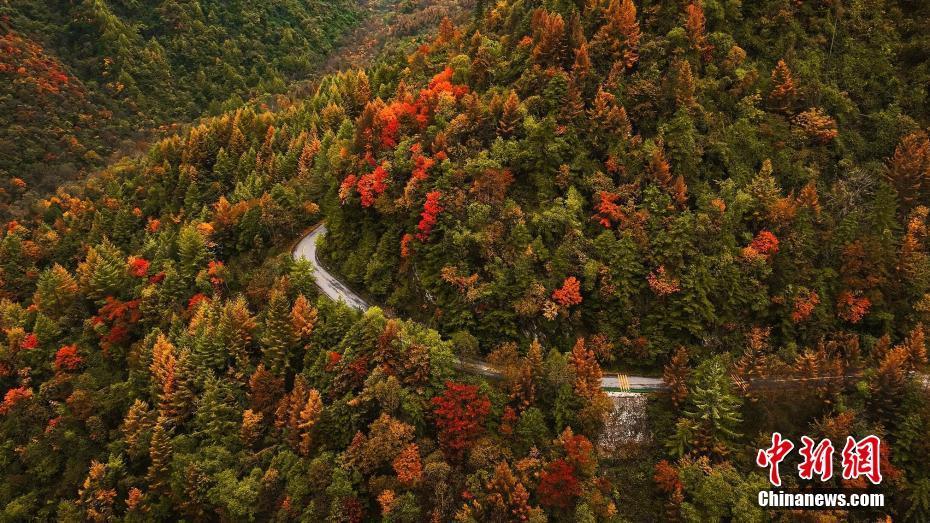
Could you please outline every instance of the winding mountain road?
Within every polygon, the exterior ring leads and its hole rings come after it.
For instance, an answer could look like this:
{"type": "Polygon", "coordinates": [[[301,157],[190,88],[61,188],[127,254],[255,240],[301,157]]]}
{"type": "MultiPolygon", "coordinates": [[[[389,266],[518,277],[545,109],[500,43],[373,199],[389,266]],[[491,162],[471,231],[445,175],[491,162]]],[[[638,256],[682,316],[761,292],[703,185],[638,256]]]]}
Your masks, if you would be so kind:
{"type": "Polygon", "coordinates": [[[326,234],[327,230],[325,224],[320,224],[300,240],[295,247],[292,254],[296,259],[304,258],[314,266],[314,276],[317,286],[331,299],[335,301],[342,301],[352,308],[365,312],[370,306],[366,301],[341,282],[321,265],[318,258],[317,241],[326,234]]]}
{"type": "MultiPolygon", "coordinates": [[[[314,268],[314,275],[317,285],[324,294],[334,301],[341,301],[352,308],[362,311],[367,310],[370,306],[366,301],[324,268],[318,260],[317,241],[327,233],[326,224],[321,224],[306,235],[297,243],[292,252],[292,256],[296,259],[307,259],[314,268]]],[[[621,393],[637,391],[644,392],[662,389],[665,385],[661,379],[647,377],[612,374],[602,377],[602,387],[609,392],[621,393]]],[[[491,378],[499,378],[500,374],[496,369],[487,363],[480,360],[461,360],[460,369],[470,372],[483,375],[491,378]]]]}

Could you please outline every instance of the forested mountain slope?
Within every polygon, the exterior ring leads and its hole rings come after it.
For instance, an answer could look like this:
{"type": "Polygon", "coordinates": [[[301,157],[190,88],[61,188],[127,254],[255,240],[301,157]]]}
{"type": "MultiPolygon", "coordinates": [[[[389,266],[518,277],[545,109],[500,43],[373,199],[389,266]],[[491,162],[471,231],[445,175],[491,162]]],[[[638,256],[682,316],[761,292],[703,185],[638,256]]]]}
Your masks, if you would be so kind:
{"type": "Polygon", "coordinates": [[[35,517],[65,520],[305,520],[360,521],[381,516],[402,521],[523,511],[539,520],[547,510],[571,514],[584,495],[586,511],[609,516],[617,513],[611,486],[598,471],[591,439],[598,435],[607,403],[599,388],[599,366],[582,342],[571,355],[536,344],[525,360],[524,392],[515,397],[478,379],[453,375],[453,344],[420,324],[387,319],[375,308],[361,317],[346,307],[318,298],[309,264],[293,261],[286,246],[321,215],[308,192],[326,171],[338,137],[364,107],[374,84],[393,92],[397,69],[382,65],[369,76],[357,71],[326,79],[317,94],[303,104],[275,114],[243,110],[202,123],[184,136],[161,141],[143,159],[127,160],[90,177],[75,194],[63,191],[41,203],[44,213],[34,224],[9,223],[0,242],[3,280],[0,321],[6,339],[0,350],[3,396],[0,408],[3,518],[35,517]],[[496,508],[471,499],[489,473],[498,483],[482,497],[517,488],[518,497],[496,508]],[[539,501],[529,499],[528,488],[539,489],[539,501]]]}
{"type": "Polygon", "coordinates": [[[216,112],[241,105],[242,100],[258,94],[283,92],[289,81],[307,76],[330,49],[337,38],[358,19],[356,3],[343,0],[308,1],[304,0],[268,1],[87,0],[5,1],[0,2],[0,184],[0,204],[7,203],[28,189],[46,190],[69,179],[82,168],[100,166],[116,147],[135,152],[133,140],[144,139],[159,125],[192,120],[206,111],[216,112]]]}
{"type": "MultiPolygon", "coordinates": [[[[442,23],[435,34],[386,53],[372,68],[327,76],[312,95],[272,111],[251,105],[208,119],[37,203],[35,216],[7,223],[0,234],[0,501],[3,519],[249,521],[646,521],[793,520],[804,514],[761,511],[755,495],[769,484],[754,458],[774,430],[792,438],[882,435],[885,511],[817,513],[830,519],[930,519],[930,424],[924,327],[930,307],[928,45],[924,2],[677,2],[477,3],[474,24],[442,23]],[[600,388],[601,364],[662,368],[669,389],[649,401],[650,439],[600,446],[609,402],[600,388]],[[330,267],[410,320],[389,319],[377,308],[362,316],[317,295],[309,265],[292,260],[288,249],[307,227],[325,219],[330,267]],[[486,354],[504,377],[495,383],[454,372],[453,354],[486,354]],[[775,378],[805,378],[804,386],[764,391],[752,384],[775,378]]],[[[825,486],[863,487],[838,475],[825,486]]],[[[785,487],[810,486],[792,474],[785,487]]]]}
{"type": "Polygon", "coordinates": [[[930,283],[910,259],[928,205],[929,39],[919,27],[929,8],[923,3],[856,3],[850,8],[815,2],[713,2],[681,6],[674,2],[617,1],[583,7],[507,3],[489,8],[480,27],[471,33],[449,29],[412,56],[397,93],[366,106],[322,200],[331,235],[326,247],[335,269],[388,305],[418,314],[422,305],[444,332],[469,331],[485,343],[541,336],[565,345],[581,334],[607,340],[606,361],[656,362],[684,344],[709,353],[740,345],[750,328],[767,328],[780,343],[805,346],[842,330],[875,336],[904,332],[923,317],[920,306],[930,283]]]}

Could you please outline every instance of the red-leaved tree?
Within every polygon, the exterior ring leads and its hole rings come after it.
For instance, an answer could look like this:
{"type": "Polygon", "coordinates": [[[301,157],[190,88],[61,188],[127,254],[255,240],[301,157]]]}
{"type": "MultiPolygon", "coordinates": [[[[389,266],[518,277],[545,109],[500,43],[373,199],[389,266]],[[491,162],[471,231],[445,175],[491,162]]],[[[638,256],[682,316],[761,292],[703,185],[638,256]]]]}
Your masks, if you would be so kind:
{"type": "Polygon", "coordinates": [[[60,348],[56,354],[54,364],[56,371],[63,372],[71,372],[79,369],[83,363],[83,359],[78,353],[78,348],[74,345],[67,345],[60,348]]]}
{"type": "Polygon", "coordinates": [[[433,191],[426,194],[427,198],[421,214],[421,219],[418,225],[418,230],[420,231],[417,235],[418,239],[423,242],[427,241],[432,230],[437,221],[437,217],[443,208],[440,202],[442,194],[440,191],[433,191]]]}
{"type": "Polygon", "coordinates": [[[537,493],[541,504],[548,506],[560,508],[569,508],[581,493],[581,487],[574,467],[564,459],[559,459],[550,463],[541,475],[537,493]]]}
{"type": "Polygon", "coordinates": [[[357,190],[361,198],[361,203],[363,207],[369,207],[374,204],[375,199],[387,189],[387,182],[388,174],[384,167],[380,165],[375,168],[373,172],[360,176],[357,181],[357,190]]]}
{"type": "Polygon", "coordinates": [[[439,440],[445,454],[451,459],[459,459],[477,437],[483,433],[486,419],[490,411],[490,400],[485,396],[480,394],[477,386],[450,382],[446,382],[446,389],[442,394],[432,399],[433,411],[435,422],[439,430],[439,440]]]}
{"type": "Polygon", "coordinates": [[[562,286],[554,291],[552,295],[553,300],[563,307],[568,307],[582,303],[582,297],[580,291],[580,283],[573,275],[565,279],[562,286]]]}
{"type": "Polygon", "coordinates": [[[0,414],[6,414],[19,404],[32,398],[33,394],[32,389],[21,386],[19,387],[11,388],[5,393],[3,401],[0,405],[0,414]]]}

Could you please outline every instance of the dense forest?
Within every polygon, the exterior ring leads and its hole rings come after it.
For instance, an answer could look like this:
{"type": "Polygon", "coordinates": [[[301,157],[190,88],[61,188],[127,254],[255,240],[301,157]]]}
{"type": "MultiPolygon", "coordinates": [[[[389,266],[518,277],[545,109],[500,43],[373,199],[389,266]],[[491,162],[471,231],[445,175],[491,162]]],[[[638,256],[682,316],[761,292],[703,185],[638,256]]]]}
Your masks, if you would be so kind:
{"type": "Polygon", "coordinates": [[[101,166],[114,150],[135,151],[137,144],[166,124],[185,123],[206,112],[215,114],[241,106],[243,100],[260,94],[284,92],[291,81],[309,76],[339,36],[358,19],[357,5],[346,0],[256,2],[204,0],[0,0],[0,207],[20,198],[31,188],[40,194],[88,169],[101,166]]]}
{"type": "MultiPolygon", "coordinates": [[[[138,90],[121,97],[94,83],[105,104],[155,105],[166,119],[215,110],[201,121],[36,202],[30,215],[6,224],[0,236],[0,520],[125,521],[857,521],[930,519],[930,404],[925,326],[930,319],[930,3],[907,0],[803,1],[789,0],[599,0],[568,2],[477,1],[470,21],[443,20],[428,37],[406,31],[450,12],[449,4],[404,4],[393,45],[366,68],[326,75],[311,94],[269,106],[223,103],[235,89],[307,73],[309,61],[250,64],[241,83],[229,83],[170,62],[126,71],[138,90]],[[776,431],[794,439],[881,435],[884,509],[871,511],[765,511],[755,496],[770,483],[755,458],[776,431]],[[646,401],[647,437],[617,440],[611,400],[601,387],[602,369],[662,374],[666,387],[646,401]],[[294,260],[289,249],[310,227],[325,220],[329,232],[320,246],[328,267],[381,306],[359,313],[318,293],[310,262],[294,260]],[[496,381],[461,371],[459,356],[486,358],[501,374],[496,381]],[[183,90],[158,87],[185,78],[183,90]]],[[[42,46],[20,35],[45,31],[6,14],[17,56],[35,56],[60,96],[70,96],[71,81],[54,83],[65,66],[42,57],[45,48],[69,50],[69,69],[91,71],[102,35],[82,29],[74,42],[51,32],[42,46]]],[[[305,2],[252,2],[238,10],[205,1],[158,3],[178,10],[147,11],[139,2],[108,2],[116,20],[170,19],[175,12],[220,23],[251,9],[279,15],[251,21],[292,20],[305,2]]],[[[131,24],[145,56],[200,56],[166,44],[142,21],[131,24]]],[[[794,455],[782,465],[786,487],[866,487],[865,479],[799,480],[794,455]]],[[[293,27],[294,42],[333,37],[318,27],[293,27]]],[[[61,12],[35,5],[29,19],[51,23],[61,12]]],[[[236,22],[245,47],[271,44],[236,22]]],[[[186,36],[205,34],[193,21],[177,29],[186,36]]]]}

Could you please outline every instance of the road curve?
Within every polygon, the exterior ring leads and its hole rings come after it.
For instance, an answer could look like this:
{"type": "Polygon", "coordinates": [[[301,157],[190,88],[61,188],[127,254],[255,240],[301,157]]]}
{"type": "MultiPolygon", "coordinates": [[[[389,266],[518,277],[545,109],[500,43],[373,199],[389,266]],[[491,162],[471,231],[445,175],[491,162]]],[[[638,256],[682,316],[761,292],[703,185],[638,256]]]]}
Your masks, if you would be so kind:
{"type": "Polygon", "coordinates": [[[343,301],[346,305],[361,311],[366,311],[370,306],[366,301],[355,293],[326,270],[319,262],[317,248],[317,240],[326,234],[327,230],[325,224],[320,224],[297,243],[292,252],[293,257],[297,259],[303,258],[309,261],[314,267],[314,276],[317,286],[331,299],[335,301],[343,301]]]}
{"type": "MultiPolygon", "coordinates": [[[[314,269],[314,277],[317,285],[324,294],[334,301],[341,301],[352,308],[362,311],[367,310],[370,306],[367,302],[325,269],[318,260],[317,242],[327,231],[325,224],[320,224],[306,235],[297,243],[292,252],[292,256],[296,259],[305,259],[311,263],[314,269]]],[[[638,376],[622,376],[614,374],[603,376],[602,381],[602,387],[610,391],[618,391],[631,390],[642,391],[657,390],[663,388],[664,384],[661,379],[638,376]]],[[[493,378],[500,377],[499,373],[491,366],[485,362],[478,360],[466,360],[459,363],[461,369],[493,378]]]]}

